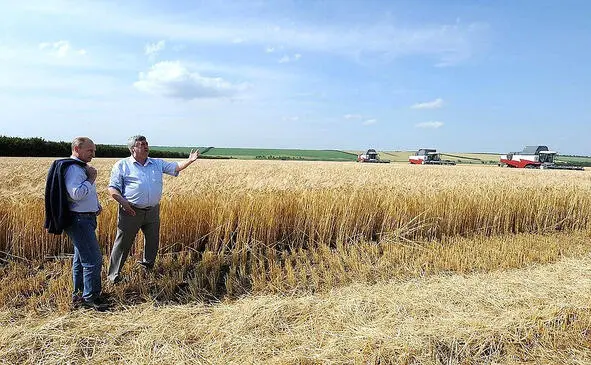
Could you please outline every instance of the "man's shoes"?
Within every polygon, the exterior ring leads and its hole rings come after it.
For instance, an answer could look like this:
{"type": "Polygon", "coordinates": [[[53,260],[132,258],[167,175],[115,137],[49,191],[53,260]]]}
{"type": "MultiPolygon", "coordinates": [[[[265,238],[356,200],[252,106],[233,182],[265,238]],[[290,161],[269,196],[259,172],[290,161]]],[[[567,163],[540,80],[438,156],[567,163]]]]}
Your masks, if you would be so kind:
{"type": "Polygon", "coordinates": [[[110,307],[110,303],[104,298],[100,296],[90,299],[85,299],[81,302],[80,307],[91,309],[101,312],[108,310],[110,307]]]}
{"type": "Polygon", "coordinates": [[[147,262],[143,261],[138,261],[137,263],[147,271],[151,271],[153,268],[154,267],[154,263],[147,262]]]}
{"type": "Polygon", "coordinates": [[[84,300],[81,294],[75,294],[73,295],[72,296],[72,307],[76,308],[80,307],[80,306],[84,300]]]}
{"type": "Polygon", "coordinates": [[[123,281],[123,277],[120,275],[119,275],[115,277],[115,279],[108,278],[108,280],[111,284],[115,285],[123,281]]]}

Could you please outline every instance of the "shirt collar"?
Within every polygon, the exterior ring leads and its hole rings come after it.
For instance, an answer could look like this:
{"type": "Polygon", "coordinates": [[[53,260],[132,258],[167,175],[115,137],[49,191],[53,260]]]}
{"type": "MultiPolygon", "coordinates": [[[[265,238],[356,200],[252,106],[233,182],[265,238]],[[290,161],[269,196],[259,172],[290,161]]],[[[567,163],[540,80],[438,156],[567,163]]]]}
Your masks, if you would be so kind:
{"type": "Polygon", "coordinates": [[[72,155],[71,154],[70,158],[76,160],[80,162],[82,162],[86,164],[87,163],[83,161],[76,157],[72,155]]]}
{"type": "Polygon", "coordinates": [[[152,160],[149,156],[146,160],[146,163],[143,165],[136,160],[133,156],[130,156],[129,159],[132,163],[136,163],[140,165],[141,166],[145,166],[152,163],[152,160]]]}

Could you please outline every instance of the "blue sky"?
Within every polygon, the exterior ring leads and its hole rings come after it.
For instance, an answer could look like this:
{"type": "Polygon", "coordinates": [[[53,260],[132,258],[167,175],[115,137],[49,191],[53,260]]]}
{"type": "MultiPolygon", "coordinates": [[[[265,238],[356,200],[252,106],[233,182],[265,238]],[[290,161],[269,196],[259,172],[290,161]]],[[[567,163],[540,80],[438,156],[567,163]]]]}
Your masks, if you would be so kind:
{"type": "Polygon", "coordinates": [[[285,148],[413,150],[424,146],[448,152],[507,152],[521,149],[524,145],[544,144],[563,154],[591,154],[591,1],[493,1],[487,0],[341,1],[220,1],[0,1],[0,135],[27,137],[36,136],[51,140],[67,140],[86,134],[98,143],[123,144],[133,134],[145,134],[152,145],[285,148]]]}

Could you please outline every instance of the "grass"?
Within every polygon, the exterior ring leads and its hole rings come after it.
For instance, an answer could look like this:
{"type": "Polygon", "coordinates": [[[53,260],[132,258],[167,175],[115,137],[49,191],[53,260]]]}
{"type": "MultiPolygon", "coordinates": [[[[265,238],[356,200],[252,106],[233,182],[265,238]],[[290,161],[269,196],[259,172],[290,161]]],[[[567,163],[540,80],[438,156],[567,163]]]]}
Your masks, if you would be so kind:
{"type": "MultiPolygon", "coordinates": [[[[357,156],[343,151],[333,150],[316,150],[294,149],[267,149],[245,148],[241,148],[193,147],[203,151],[203,156],[226,157],[240,159],[261,159],[294,160],[329,161],[355,161],[357,156]]],[[[151,149],[158,150],[189,153],[192,147],[176,147],[154,146],[151,149]]]]}
{"type": "Polygon", "coordinates": [[[556,163],[559,163],[570,164],[578,166],[591,167],[591,157],[575,156],[564,156],[558,155],[555,159],[556,163]]]}
{"type": "Polygon", "coordinates": [[[163,151],[175,152],[186,153],[190,153],[192,149],[193,150],[198,149],[199,151],[203,151],[209,148],[207,147],[200,147],[196,146],[190,147],[183,147],[163,146],[150,146],[151,151],[152,150],[163,151]]]}

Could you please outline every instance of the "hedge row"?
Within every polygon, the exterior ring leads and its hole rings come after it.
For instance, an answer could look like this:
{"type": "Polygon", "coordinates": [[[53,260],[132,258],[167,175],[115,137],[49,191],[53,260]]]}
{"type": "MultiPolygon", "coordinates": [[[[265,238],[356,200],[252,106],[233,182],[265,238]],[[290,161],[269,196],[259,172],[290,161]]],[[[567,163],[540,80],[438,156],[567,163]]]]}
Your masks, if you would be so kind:
{"type": "MultiPolygon", "coordinates": [[[[47,141],[41,138],[34,137],[32,138],[25,138],[0,136],[0,156],[23,157],[68,157],[71,153],[71,142],[59,142],[47,141]]],[[[130,155],[129,151],[126,147],[96,144],[96,157],[126,157],[130,155]]],[[[150,157],[167,158],[186,158],[189,154],[178,152],[150,150],[150,157]]]]}

